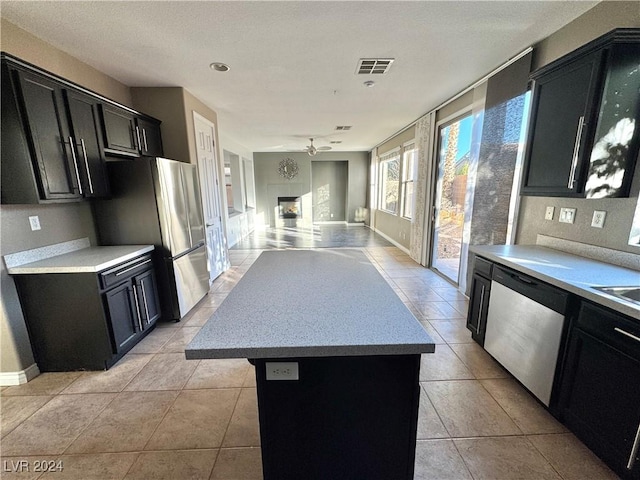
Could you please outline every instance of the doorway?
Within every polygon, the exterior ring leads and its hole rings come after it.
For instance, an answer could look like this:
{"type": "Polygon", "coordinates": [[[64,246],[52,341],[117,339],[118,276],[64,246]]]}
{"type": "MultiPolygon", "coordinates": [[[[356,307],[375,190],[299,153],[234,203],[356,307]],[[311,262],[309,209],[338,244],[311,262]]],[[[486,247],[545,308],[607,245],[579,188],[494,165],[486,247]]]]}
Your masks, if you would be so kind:
{"type": "Polygon", "coordinates": [[[469,112],[440,125],[438,129],[438,161],[436,175],[436,191],[433,209],[433,237],[431,255],[431,267],[436,270],[456,284],[459,284],[460,266],[465,212],[467,185],[467,176],[469,168],[473,121],[473,115],[469,112]]]}
{"type": "Polygon", "coordinates": [[[313,222],[316,223],[320,222],[324,223],[331,222],[346,222],[348,174],[348,161],[312,161],[312,190],[313,222]]]}

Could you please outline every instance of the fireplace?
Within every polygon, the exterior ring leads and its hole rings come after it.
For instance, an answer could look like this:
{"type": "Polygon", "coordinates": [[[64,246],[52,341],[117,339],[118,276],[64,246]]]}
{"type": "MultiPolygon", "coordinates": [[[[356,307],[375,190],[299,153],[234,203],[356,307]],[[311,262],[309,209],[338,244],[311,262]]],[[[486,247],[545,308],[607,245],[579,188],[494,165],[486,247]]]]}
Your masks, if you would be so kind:
{"type": "Polygon", "coordinates": [[[278,197],[278,202],[279,218],[286,219],[296,219],[302,217],[301,201],[300,197],[278,197]]]}

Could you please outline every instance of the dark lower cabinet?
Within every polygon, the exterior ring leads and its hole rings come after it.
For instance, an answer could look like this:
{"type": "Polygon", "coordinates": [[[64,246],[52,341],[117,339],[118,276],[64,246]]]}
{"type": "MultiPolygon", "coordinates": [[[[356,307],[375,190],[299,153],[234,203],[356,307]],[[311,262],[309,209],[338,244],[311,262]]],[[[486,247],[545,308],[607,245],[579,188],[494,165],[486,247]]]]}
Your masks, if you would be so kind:
{"type": "Polygon", "coordinates": [[[160,313],[155,277],[150,255],[144,255],[103,272],[95,273],[80,273],[16,275],[15,279],[33,350],[40,371],[105,370],[112,365],[153,329],[160,313]]]}
{"type": "Polygon", "coordinates": [[[623,478],[640,480],[640,323],[614,312],[583,301],[577,319],[571,331],[561,385],[560,410],[563,422],[592,450],[623,478]]]}
{"type": "Polygon", "coordinates": [[[471,331],[472,337],[479,345],[484,346],[484,340],[485,336],[487,315],[490,295],[492,263],[476,256],[470,291],[470,299],[466,327],[471,331]]]}

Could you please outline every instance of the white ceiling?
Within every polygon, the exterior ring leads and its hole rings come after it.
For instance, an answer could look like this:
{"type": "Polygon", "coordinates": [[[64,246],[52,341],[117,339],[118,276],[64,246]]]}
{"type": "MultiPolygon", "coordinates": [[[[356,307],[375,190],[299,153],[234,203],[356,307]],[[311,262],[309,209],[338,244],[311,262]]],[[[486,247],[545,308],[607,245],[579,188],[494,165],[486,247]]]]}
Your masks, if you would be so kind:
{"type": "Polygon", "coordinates": [[[313,136],[318,147],[332,140],[344,141],[333,149],[347,151],[368,150],[532,44],[548,36],[598,3],[593,1],[292,1],[282,2],[260,1],[158,1],[64,1],[1,1],[2,17],[129,86],[182,86],[217,112],[219,127],[223,134],[252,151],[280,151],[303,148],[313,136]],[[362,57],[396,58],[387,75],[355,75],[357,62],[362,57]],[[226,62],[232,69],[224,74],[209,69],[210,62],[226,62]],[[336,125],[353,125],[351,131],[335,132],[336,125]],[[364,87],[363,82],[372,79],[377,83],[373,88],[364,87]]]}

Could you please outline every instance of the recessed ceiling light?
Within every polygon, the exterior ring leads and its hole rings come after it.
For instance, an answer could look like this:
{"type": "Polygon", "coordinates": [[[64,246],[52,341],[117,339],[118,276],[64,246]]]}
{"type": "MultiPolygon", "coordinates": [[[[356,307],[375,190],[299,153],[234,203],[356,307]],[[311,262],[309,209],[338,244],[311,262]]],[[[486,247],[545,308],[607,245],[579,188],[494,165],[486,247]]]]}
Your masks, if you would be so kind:
{"type": "Polygon", "coordinates": [[[368,80],[363,83],[366,87],[370,88],[375,86],[375,82],[371,80],[368,80]]]}
{"type": "Polygon", "coordinates": [[[229,66],[223,63],[217,62],[215,62],[210,64],[210,68],[216,71],[222,72],[226,72],[230,70],[229,66]]]}

